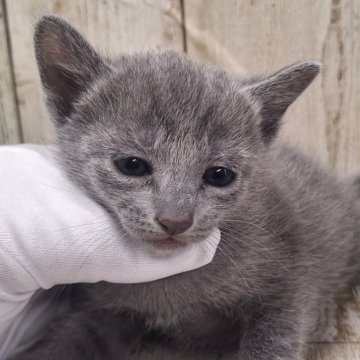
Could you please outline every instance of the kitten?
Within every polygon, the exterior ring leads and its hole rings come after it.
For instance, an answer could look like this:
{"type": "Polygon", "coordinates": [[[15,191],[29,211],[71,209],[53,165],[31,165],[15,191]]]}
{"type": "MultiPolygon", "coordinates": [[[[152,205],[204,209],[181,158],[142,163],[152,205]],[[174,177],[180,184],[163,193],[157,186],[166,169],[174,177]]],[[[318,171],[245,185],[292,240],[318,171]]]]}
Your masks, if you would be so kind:
{"type": "Polygon", "coordinates": [[[56,126],[59,156],[69,177],[108,209],[118,223],[122,236],[159,251],[166,251],[203,239],[215,225],[221,229],[222,238],[213,262],[203,268],[146,284],[120,285],[105,283],[78,286],[79,297],[73,312],[55,322],[44,338],[25,352],[14,356],[15,360],[68,359],[194,359],[231,358],[245,360],[299,360],[305,358],[306,342],[321,322],[320,311],[327,301],[346,289],[360,274],[360,251],[359,186],[340,182],[294,150],[274,142],[285,111],[319,73],[319,64],[312,62],[303,62],[288,67],[268,77],[243,80],[173,52],[137,54],[110,60],[99,56],[77,31],[61,19],[47,15],[38,22],[35,34],[35,50],[49,110],[56,126]]]}

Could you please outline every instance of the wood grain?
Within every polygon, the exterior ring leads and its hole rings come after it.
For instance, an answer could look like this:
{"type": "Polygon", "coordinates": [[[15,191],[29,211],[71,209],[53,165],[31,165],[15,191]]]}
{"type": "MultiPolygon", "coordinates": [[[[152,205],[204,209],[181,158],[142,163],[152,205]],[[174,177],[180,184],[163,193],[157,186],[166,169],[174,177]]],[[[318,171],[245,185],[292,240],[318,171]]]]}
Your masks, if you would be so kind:
{"type": "Polygon", "coordinates": [[[356,0],[301,0],[297,1],[277,0],[232,0],[220,1],[184,0],[186,39],[188,53],[192,56],[217,65],[242,75],[268,73],[281,67],[303,59],[320,60],[323,64],[323,69],[321,74],[304,94],[290,109],[285,116],[281,139],[299,147],[313,158],[335,169],[342,176],[360,172],[360,7],[360,2],[356,0]]]}
{"type": "Polygon", "coordinates": [[[51,135],[50,123],[43,103],[42,94],[33,53],[32,35],[33,31],[33,25],[39,15],[46,13],[56,14],[66,19],[84,33],[97,48],[112,54],[150,49],[171,48],[183,51],[183,35],[180,22],[181,14],[180,0],[160,0],[156,1],[146,0],[76,0],[7,0],[10,35],[13,52],[15,79],[19,102],[19,109],[25,142],[32,142],[39,143],[48,142],[51,135]]]}
{"type": "Polygon", "coordinates": [[[19,127],[19,121],[16,108],[15,92],[12,77],[12,73],[10,57],[10,50],[8,45],[4,6],[3,2],[0,2],[0,144],[7,144],[18,143],[21,139],[21,135],[19,127]]]}
{"type": "Polygon", "coordinates": [[[307,360],[360,360],[360,343],[344,343],[330,344],[322,343],[320,344],[314,344],[313,348],[310,351],[307,360]]]}

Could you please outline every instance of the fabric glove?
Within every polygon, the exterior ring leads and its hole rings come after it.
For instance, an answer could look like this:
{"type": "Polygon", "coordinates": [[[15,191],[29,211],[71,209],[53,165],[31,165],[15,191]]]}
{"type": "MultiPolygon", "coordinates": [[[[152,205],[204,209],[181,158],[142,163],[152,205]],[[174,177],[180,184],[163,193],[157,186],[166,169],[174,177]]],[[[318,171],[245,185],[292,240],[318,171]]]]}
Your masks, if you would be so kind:
{"type": "Polygon", "coordinates": [[[136,283],[150,281],[198,268],[211,262],[220,239],[220,232],[216,227],[210,237],[202,242],[179,249],[170,255],[159,255],[153,254],[121,237],[109,214],[99,205],[69,181],[56,163],[49,148],[43,146],[28,145],[24,146],[0,146],[0,355],[1,359],[1,334],[24,308],[34,293],[39,289],[48,289],[58,284],[105,281],[117,283],[136,283]]]}

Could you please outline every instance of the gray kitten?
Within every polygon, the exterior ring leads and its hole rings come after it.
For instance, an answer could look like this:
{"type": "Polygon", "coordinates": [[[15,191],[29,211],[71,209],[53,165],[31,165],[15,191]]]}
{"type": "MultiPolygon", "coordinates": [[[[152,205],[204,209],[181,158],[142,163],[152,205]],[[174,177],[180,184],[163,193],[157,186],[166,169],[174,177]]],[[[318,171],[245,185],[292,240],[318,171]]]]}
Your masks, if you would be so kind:
{"type": "Polygon", "coordinates": [[[47,103],[56,126],[59,155],[69,177],[108,209],[117,222],[122,235],[148,248],[166,251],[204,239],[215,225],[221,229],[222,239],[212,263],[200,269],[146,284],[120,285],[105,283],[74,286],[74,310],[53,324],[45,336],[29,349],[13,358],[17,360],[65,359],[70,360],[95,359],[187,359],[234,358],[244,360],[299,360],[305,358],[306,343],[322,321],[320,314],[327,301],[343,291],[360,276],[360,231],[359,184],[341,183],[297,152],[274,142],[285,111],[318,74],[319,64],[312,62],[297,63],[268,77],[243,80],[173,52],[138,54],[110,60],[99,56],[77,31],[61,19],[47,15],[38,22],[35,34],[35,47],[41,78],[47,97],[47,103]]]}

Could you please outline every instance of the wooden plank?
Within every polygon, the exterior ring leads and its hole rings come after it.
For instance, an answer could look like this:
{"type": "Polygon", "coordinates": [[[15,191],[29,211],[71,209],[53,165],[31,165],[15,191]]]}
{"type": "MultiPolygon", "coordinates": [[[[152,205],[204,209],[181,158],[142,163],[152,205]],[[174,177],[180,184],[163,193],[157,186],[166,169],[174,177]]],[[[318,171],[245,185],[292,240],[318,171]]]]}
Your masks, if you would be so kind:
{"type": "Polygon", "coordinates": [[[10,54],[8,45],[3,2],[0,2],[0,144],[11,144],[20,142],[21,138],[18,117],[16,109],[16,104],[13,80],[12,79],[12,72],[11,67],[10,54]]]}
{"type": "Polygon", "coordinates": [[[336,299],[331,300],[330,297],[323,305],[321,311],[321,325],[316,329],[315,329],[310,338],[311,342],[320,343],[360,343],[360,287],[355,287],[351,290],[342,294],[336,299]]]}
{"type": "Polygon", "coordinates": [[[306,360],[360,360],[360,343],[351,343],[327,344],[323,343],[321,344],[317,344],[310,350],[306,360]]]}
{"type": "Polygon", "coordinates": [[[301,0],[297,1],[277,0],[222,0],[184,0],[184,7],[187,49],[190,56],[204,60],[240,74],[256,74],[267,73],[288,64],[304,59],[321,60],[324,66],[322,73],[305,93],[291,108],[285,116],[281,137],[321,162],[335,168],[340,175],[360,173],[360,35],[360,2],[356,0],[301,0]]]}
{"type": "Polygon", "coordinates": [[[180,0],[143,1],[139,0],[80,0],[76,1],[68,0],[6,0],[8,10],[10,34],[13,51],[16,85],[19,101],[19,109],[25,142],[41,143],[49,141],[50,125],[42,98],[42,94],[33,53],[32,36],[34,23],[37,16],[46,13],[56,14],[66,19],[85,34],[95,46],[111,54],[149,49],[172,48],[182,51],[183,47],[183,36],[180,22],[181,14],[180,0]]]}
{"type": "Polygon", "coordinates": [[[336,315],[337,321],[337,333],[334,342],[341,343],[356,343],[360,344],[360,286],[358,286],[345,296],[345,301],[339,304],[336,315]]]}

